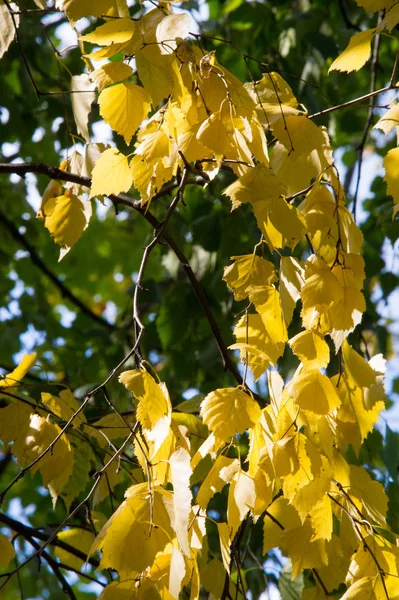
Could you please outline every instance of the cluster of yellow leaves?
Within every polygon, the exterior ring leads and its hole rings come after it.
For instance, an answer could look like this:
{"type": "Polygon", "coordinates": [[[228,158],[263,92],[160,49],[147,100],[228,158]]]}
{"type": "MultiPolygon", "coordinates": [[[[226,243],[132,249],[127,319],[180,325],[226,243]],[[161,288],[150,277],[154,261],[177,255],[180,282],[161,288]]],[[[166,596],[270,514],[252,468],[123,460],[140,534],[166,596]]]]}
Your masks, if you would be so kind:
{"type": "MultiPolygon", "coordinates": [[[[90,43],[97,48],[84,56],[88,64],[99,61],[102,66],[72,79],[73,111],[78,131],[86,143],[84,155],[76,150],[61,167],[73,173],[93,176],[88,199],[80,185],[51,183],[45,192],[39,216],[61,249],[61,257],[76,243],[89,223],[92,198],[137,189],[144,205],[189,162],[207,179],[215,176],[224,161],[238,178],[224,190],[235,210],[248,203],[254,213],[262,238],[252,254],[233,257],[223,276],[237,301],[247,301],[248,307],[234,329],[236,349],[257,380],[266,372],[270,403],[262,408],[246,387],[215,389],[202,400],[198,414],[173,411],[167,387],[142,369],[121,373],[120,382],[131,392],[135,410],[130,420],[111,415],[89,424],[70,390],[42,394],[41,406],[12,403],[0,410],[0,439],[11,446],[21,467],[33,462],[31,473],[39,470],[55,501],[60,494],[68,506],[84,488],[93,456],[89,444],[64,433],[57,421],[68,422],[104,447],[115,439],[128,437],[135,422],[134,452],[142,471],[135,484],[126,490],[124,502],[104,525],[94,542],[88,534],[82,542],[89,552],[102,551],[101,568],[117,569],[121,580],[104,588],[101,600],[144,598],[177,599],[183,587],[189,590],[191,600],[199,599],[201,586],[215,598],[220,597],[232,567],[231,549],[243,520],[264,521],[264,553],[279,545],[291,560],[293,578],[306,569],[317,569],[316,587],[303,597],[319,597],[347,581],[345,600],[364,597],[365,589],[379,599],[385,587],[394,599],[398,570],[397,544],[383,535],[388,502],[383,489],[362,467],[350,465],[343,456],[350,443],[356,454],[384,408],[383,361],[377,355],[368,362],[346,342],[366,308],[363,294],[364,262],[360,254],[363,238],[349,211],[335,167],[326,128],[318,127],[299,104],[288,84],[276,73],[265,74],[260,81],[244,85],[216,61],[215,53],[205,54],[188,40],[191,19],[185,14],[174,14],[166,2],[133,21],[123,0],[86,1],[58,0],[56,4],[73,22],[87,15],[112,17],[79,39],[86,52],[90,43]],[[96,87],[101,118],[134,149],[129,153],[91,143],[88,118],[96,87]],[[226,518],[217,522],[221,560],[209,552],[205,526],[209,502],[228,485],[226,518]],[[285,383],[275,368],[288,345],[299,363],[290,381],[285,383]],[[332,377],[325,372],[332,350],[340,354],[340,373],[332,377]],[[301,304],[301,331],[290,337],[289,329],[298,300],[301,304]],[[249,436],[248,454],[240,456],[239,436],[249,436]],[[311,252],[304,261],[293,256],[298,246],[302,257],[304,239],[311,252]],[[269,156],[267,132],[276,139],[269,156]],[[274,262],[256,254],[266,248],[274,262]]],[[[385,0],[356,0],[368,11],[387,10],[378,28],[357,33],[329,70],[350,71],[361,67],[367,60],[373,35],[399,23],[398,4],[385,0]]],[[[399,203],[397,148],[385,157],[388,190],[399,203]]],[[[114,464],[110,466],[95,492],[93,502],[99,504],[119,481],[114,464]]],[[[16,370],[0,381],[0,387],[16,387],[33,362],[27,357],[16,370]]],[[[395,104],[377,125],[387,134],[399,121],[395,104]]],[[[12,555],[7,540],[0,538],[5,563],[12,555]]],[[[69,529],[64,538],[73,542],[79,534],[69,529]]]]}

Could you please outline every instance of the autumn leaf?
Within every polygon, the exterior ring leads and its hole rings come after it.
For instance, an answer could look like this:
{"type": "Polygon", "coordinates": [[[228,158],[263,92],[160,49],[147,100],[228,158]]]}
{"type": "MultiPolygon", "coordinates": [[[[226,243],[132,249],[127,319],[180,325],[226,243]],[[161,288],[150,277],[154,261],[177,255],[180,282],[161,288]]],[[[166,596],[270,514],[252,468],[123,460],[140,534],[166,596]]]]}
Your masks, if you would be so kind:
{"type": "Polygon", "coordinates": [[[204,400],[201,405],[201,414],[204,421],[211,431],[215,433],[216,438],[226,441],[232,436],[242,432],[255,424],[260,415],[260,410],[256,402],[248,394],[237,388],[224,388],[210,393],[204,400]]]}
{"type": "Polygon", "coordinates": [[[342,54],[334,61],[330,67],[329,71],[336,70],[344,72],[349,72],[360,69],[367,61],[370,55],[372,38],[375,32],[375,29],[369,29],[355,34],[351,38],[349,44],[342,54]]]}
{"type": "Polygon", "coordinates": [[[96,162],[92,174],[92,184],[90,192],[90,197],[92,198],[98,195],[118,194],[121,192],[127,192],[131,187],[133,183],[133,176],[126,156],[121,153],[115,148],[109,148],[102,153],[96,162]]]}
{"type": "Polygon", "coordinates": [[[146,117],[150,109],[148,92],[144,88],[129,82],[124,83],[119,83],[103,90],[99,97],[100,114],[109,125],[119,134],[124,137],[126,144],[130,144],[132,138],[138,127],[146,117]]]}

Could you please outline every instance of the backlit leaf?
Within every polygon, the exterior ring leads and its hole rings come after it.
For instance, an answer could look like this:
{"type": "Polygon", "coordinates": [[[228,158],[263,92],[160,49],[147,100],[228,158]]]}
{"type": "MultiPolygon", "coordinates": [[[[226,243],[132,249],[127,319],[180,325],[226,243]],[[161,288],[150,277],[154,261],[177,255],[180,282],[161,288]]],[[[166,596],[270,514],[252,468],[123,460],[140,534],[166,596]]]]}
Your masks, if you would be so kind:
{"type": "Polygon", "coordinates": [[[141,123],[146,118],[150,108],[148,93],[144,88],[129,82],[117,84],[103,90],[99,97],[100,114],[109,125],[119,134],[124,137],[126,144],[130,144],[133,135],[141,123]]]}
{"type": "Polygon", "coordinates": [[[96,162],[92,174],[92,184],[90,192],[90,198],[99,195],[118,194],[121,192],[127,192],[131,187],[133,183],[133,176],[126,156],[121,153],[115,148],[109,148],[102,153],[96,162]]]}
{"type": "Polygon", "coordinates": [[[242,432],[255,424],[260,415],[260,410],[258,405],[248,394],[237,388],[227,388],[214,391],[207,395],[201,405],[201,415],[205,423],[215,435],[216,439],[227,441],[230,437],[242,432]]]}
{"type": "Polygon", "coordinates": [[[348,46],[332,64],[330,67],[329,71],[336,70],[344,72],[349,72],[360,69],[367,61],[371,52],[371,44],[372,38],[375,32],[375,29],[369,29],[355,34],[351,38],[348,46]]]}
{"type": "Polygon", "coordinates": [[[20,364],[10,373],[0,378],[0,389],[3,388],[16,387],[36,362],[36,353],[31,354],[25,354],[20,364]]]}

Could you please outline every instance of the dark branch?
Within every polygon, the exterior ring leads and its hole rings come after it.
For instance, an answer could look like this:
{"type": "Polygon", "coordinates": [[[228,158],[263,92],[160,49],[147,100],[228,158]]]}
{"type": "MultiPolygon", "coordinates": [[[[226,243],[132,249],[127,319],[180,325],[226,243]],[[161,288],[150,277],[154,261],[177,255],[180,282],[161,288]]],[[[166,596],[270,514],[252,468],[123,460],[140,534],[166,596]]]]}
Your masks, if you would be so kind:
{"type": "Polygon", "coordinates": [[[0,212],[0,221],[8,230],[12,236],[19,244],[25,248],[29,254],[33,264],[41,270],[46,276],[58,289],[63,297],[69,300],[82,312],[98,324],[110,330],[116,329],[116,327],[100,316],[91,311],[57,276],[44,262],[34,247],[24,235],[20,233],[19,229],[15,225],[4,213],[0,212]]]}
{"type": "MultiPolygon", "coordinates": [[[[180,248],[169,234],[164,232],[162,237],[178,258],[188,278],[198,300],[203,309],[216,341],[222,358],[225,369],[230,371],[237,383],[241,385],[242,379],[235,364],[231,359],[217,323],[204,292],[191,267],[188,260],[180,248]]],[[[28,173],[43,174],[51,178],[76,183],[89,188],[91,184],[91,178],[70,173],[53,166],[40,163],[30,163],[8,164],[0,163],[0,173],[18,174],[22,177],[28,173]]],[[[133,199],[125,194],[109,195],[110,200],[116,205],[121,204],[133,209],[140,213],[156,230],[161,224],[156,217],[142,206],[141,201],[133,199]]],[[[153,200],[169,194],[179,184],[173,183],[167,185],[154,196],[153,200]]],[[[187,180],[187,184],[200,182],[196,178],[187,180]]]]}
{"type": "MultiPolygon", "coordinates": [[[[26,525],[16,520],[1,512],[0,513],[0,522],[14,531],[21,535],[26,539],[30,537],[33,538],[46,542],[51,537],[44,532],[32,527],[26,525]]],[[[88,559],[86,554],[73,546],[55,537],[51,542],[51,545],[56,546],[70,553],[80,559],[87,562],[97,568],[100,562],[96,559],[91,557],[88,559]]]]}

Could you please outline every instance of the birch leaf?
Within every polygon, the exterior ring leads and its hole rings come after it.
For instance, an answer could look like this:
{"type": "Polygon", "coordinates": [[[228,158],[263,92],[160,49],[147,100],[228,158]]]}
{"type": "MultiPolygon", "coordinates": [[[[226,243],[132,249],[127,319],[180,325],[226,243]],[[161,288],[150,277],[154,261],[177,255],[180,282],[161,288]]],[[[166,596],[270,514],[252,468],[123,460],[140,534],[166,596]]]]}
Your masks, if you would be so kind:
{"type": "Polygon", "coordinates": [[[385,157],[383,161],[383,165],[385,169],[385,174],[384,179],[387,185],[387,193],[393,197],[395,204],[399,203],[399,147],[389,150],[385,157]]]}
{"type": "Polygon", "coordinates": [[[98,46],[108,46],[114,43],[124,43],[130,41],[136,29],[136,22],[128,18],[121,18],[119,19],[113,19],[98,27],[91,33],[81,36],[80,40],[94,44],[98,46]]]}
{"type": "Polygon", "coordinates": [[[128,65],[121,61],[114,62],[110,62],[94,70],[90,75],[91,80],[95,82],[99,90],[101,91],[108,86],[126,79],[132,75],[132,68],[128,65]]]}
{"type": "Polygon", "coordinates": [[[192,494],[190,488],[190,477],[192,473],[190,465],[190,454],[183,447],[179,447],[172,455],[169,460],[171,468],[171,473],[173,489],[173,500],[175,519],[175,529],[177,538],[181,549],[186,556],[190,556],[191,554],[188,533],[189,517],[191,509],[192,494]]]}
{"type": "Polygon", "coordinates": [[[328,377],[316,370],[312,370],[301,374],[295,377],[290,385],[290,393],[295,401],[301,409],[312,412],[318,415],[323,415],[328,414],[340,406],[341,401],[334,387],[328,377]]]}
{"type": "Polygon", "coordinates": [[[337,70],[343,72],[358,71],[367,61],[371,52],[371,44],[372,38],[375,32],[375,29],[369,29],[355,34],[351,38],[348,46],[331,65],[329,71],[337,70]]]}
{"type": "MultiPolygon", "coordinates": [[[[64,421],[68,421],[78,409],[80,405],[79,404],[69,389],[65,389],[60,392],[58,397],[48,393],[43,392],[41,396],[42,401],[50,410],[64,421]]],[[[78,428],[87,421],[82,410],[74,419],[73,426],[78,428]]]]}
{"type": "MultiPolygon", "coordinates": [[[[15,29],[14,22],[7,6],[4,1],[5,0],[0,0],[0,59],[5,54],[16,35],[16,31],[15,29]]],[[[19,27],[19,15],[14,15],[15,23],[19,27]]]]}
{"type": "Polygon", "coordinates": [[[129,82],[117,84],[102,91],[99,97],[100,114],[104,119],[116,132],[124,137],[126,144],[130,144],[131,139],[139,126],[147,116],[150,109],[150,105],[148,93],[144,88],[129,82]]]}
{"type": "Polygon", "coordinates": [[[78,133],[80,133],[86,142],[90,143],[90,137],[88,127],[88,119],[92,104],[95,98],[95,86],[91,80],[89,74],[84,74],[80,75],[72,76],[71,87],[71,100],[73,113],[78,133]]]}
{"type": "Polygon", "coordinates": [[[94,166],[92,174],[92,185],[90,191],[90,197],[92,198],[98,195],[118,194],[122,192],[126,192],[132,187],[133,181],[133,175],[129,165],[127,157],[115,148],[109,148],[102,153],[94,166]]]}
{"type": "Polygon", "coordinates": [[[330,354],[328,345],[322,337],[313,331],[303,331],[298,334],[289,341],[289,344],[293,351],[303,363],[306,369],[319,369],[324,368],[328,365],[330,354]]]}
{"type": "Polygon", "coordinates": [[[12,544],[4,534],[0,533],[0,569],[4,569],[8,567],[11,561],[15,556],[14,548],[12,544]]]}
{"type": "Polygon", "coordinates": [[[237,388],[225,388],[216,390],[207,395],[201,405],[201,414],[204,422],[215,435],[215,439],[220,439],[226,441],[231,437],[246,430],[254,425],[260,416],[260,409],[258,405],[248,394],[237,388]]]}
{"type": "MultiPolygon", "coordinates": [[[[87,227],[91,214],[91,203],[83,200],[71,193],[71,190],[67,190],[64,195],[55,198],[53,208],[50,214],[45,217],[45,226],[49,231],[56,243],[60,245],[62,249],[69,251],[72,246],[77,242],[87,227]]],[[[60,255],[60,260],[65,256],[65,252],[60,255]]]]}
{"type": "Polygon", "coordinates": [[[247,291],[248,287],[252,285],[264,285],[273,283],[276,279],[276,274],[274,266],[271,262],[259,257],[253,253],[248,255],[236,256],[231,257],[233,264],[224,269],[223,279],[232,290],[235,298],[238,301],[242,300],[248,296],[247,291]]]}
{"type": "Polygon", "coordinates": [[[187,13],[182,13],[180,14],[172,14],[168,15],[161,20],[156,29],[156,39],[159,45],[162,54],[171,54],[176,48],[176,38],[180,38],[183,39],[187,37],[191,26],[191,19],[187,13]]]}

